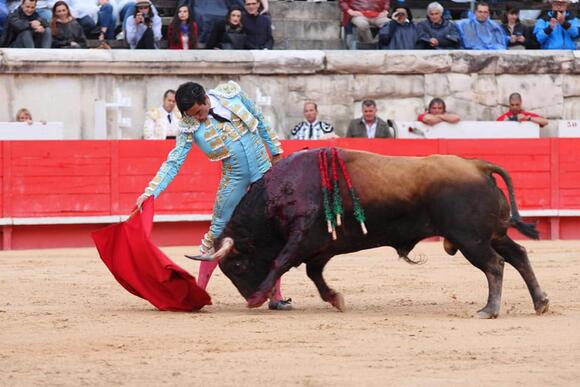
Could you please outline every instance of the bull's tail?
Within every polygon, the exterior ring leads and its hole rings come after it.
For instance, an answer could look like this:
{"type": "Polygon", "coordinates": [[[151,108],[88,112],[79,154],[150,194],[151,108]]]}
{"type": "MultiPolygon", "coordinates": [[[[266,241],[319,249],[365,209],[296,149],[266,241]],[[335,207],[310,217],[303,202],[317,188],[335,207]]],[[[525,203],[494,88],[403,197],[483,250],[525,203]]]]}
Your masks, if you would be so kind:
{"type": "Polygon", "coordinates": [[[509,174],[501,167],[491,163],[486,162],[484,167],[488,170],[490,174],[495,173],[502,177],[506,185],[508,192],[508,194],[511,210],[510,226],[514,227],[523,234],[533,239],[539,239],[539,233],[536,228],[536,225],[531,223],[525,223],[522,219],[519,213],[516,202],[514,192],[512,180],[509,174]]]}

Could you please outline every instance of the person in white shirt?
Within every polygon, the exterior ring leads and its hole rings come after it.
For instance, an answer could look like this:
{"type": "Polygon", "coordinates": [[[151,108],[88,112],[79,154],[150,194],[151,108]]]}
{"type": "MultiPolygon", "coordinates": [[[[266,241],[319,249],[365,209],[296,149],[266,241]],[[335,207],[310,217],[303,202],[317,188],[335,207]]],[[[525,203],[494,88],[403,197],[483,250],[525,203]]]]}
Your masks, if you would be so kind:
{"type": "Polygon", "coordinates": [[[163,104],[159,107],[151,109],[147,111],[144,126],[144,139],[175,139],[179,131],[179,122],[182,116],[176,108],[175,91],[170,89],[163,94],[163,104]]]}
{"type": "Polygon", "coordinates": [[[318,113],[317,104],[313,102],[309,101],[304,103],[304,114],[305,120],[296,125],[291,132],[291,139],[306,140],[317,140],[319,139],[336,137],[333,126],[329,123],[317,120],[318,113]]]}

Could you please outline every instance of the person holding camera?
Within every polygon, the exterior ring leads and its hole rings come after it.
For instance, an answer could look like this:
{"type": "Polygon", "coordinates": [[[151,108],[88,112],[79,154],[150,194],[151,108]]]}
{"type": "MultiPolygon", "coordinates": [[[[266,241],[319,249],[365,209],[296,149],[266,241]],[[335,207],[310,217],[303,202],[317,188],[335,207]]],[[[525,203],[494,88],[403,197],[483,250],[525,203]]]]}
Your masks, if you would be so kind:
{"type": "Polygon", "coordinates": [[[162,35],[161,31],[162,23],[161,19],[153,9],[149,0],[138,0],[136,4],[135,14],[127,18],[125,28],[125,36],[128,44],[131,49],[155,49],[159,48],[159,43],[161,39],[162,35]]]}
{"type": "Polygon", "coordinates": [[[551,0],[552,9],[546,13],[543,17],[539,18],[536,23],[534,29],[534,33],[542,49],[567,49],[576,50],[575,40],[580,34],[580,21],[567,10],[570,0],[551,0]]]}
{"type": "Polygon", "coordinates": [[[379,32],[379,49],[400,50],[411,50],[416,48],[417,40],[418,36],[416,27],[414,23],[412,14],[409,8],[405,6],[397,5],[393,8],[392,20],[384,25],[379,32]]]}
{"type": "Polygon", "coordinates": [[[524,111],[522,105],[522,99],[521,94],[516,92],[509,95],[509,111],[499,116],[495,121],[505,121],[526,122],[530,122],[538,124],[541,127],[548,125],[549,121],[545,118],[535,113],[531,112],[524,111]]]}
{"type": "Polygon", "coordinates": [[[539,45],[532,33],[531,28],[521,23],[519,17],[519,10],[514,6],[509,5],[502,17],[502,26],[509,39],[508,44],[508,49],[535,49],[539,48],[539,45]]]}

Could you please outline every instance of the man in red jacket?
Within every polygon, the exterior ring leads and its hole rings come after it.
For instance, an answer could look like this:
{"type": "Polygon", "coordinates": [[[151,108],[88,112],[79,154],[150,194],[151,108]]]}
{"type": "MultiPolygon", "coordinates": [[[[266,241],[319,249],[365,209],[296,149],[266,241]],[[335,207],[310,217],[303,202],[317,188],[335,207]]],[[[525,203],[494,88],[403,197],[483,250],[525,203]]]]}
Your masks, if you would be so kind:
{"type": "Polygon", "coordinates": [[[546,118],[542,117],[537,114],[531,112],[527,112],[523,110],[522,105],[522,96],[518,93],[512,93],[509,97],[509,111],[503,114],[497,118],[497,121],[510,121],[525,122],[529,121],[537,124],[541,127],[546,126],[549,122],[546,118]]]}
{"type": "Polygon", "coordinates": [[[389,21],[388,12],[390,4],[390,0],[340,0],[339,5],[343,12],[343,24],[345,25],[350,21],[357,28],[359,41],[364,42],[372,42],[373,38],[370,29],[371,25],[380,28],[389,21]]]}

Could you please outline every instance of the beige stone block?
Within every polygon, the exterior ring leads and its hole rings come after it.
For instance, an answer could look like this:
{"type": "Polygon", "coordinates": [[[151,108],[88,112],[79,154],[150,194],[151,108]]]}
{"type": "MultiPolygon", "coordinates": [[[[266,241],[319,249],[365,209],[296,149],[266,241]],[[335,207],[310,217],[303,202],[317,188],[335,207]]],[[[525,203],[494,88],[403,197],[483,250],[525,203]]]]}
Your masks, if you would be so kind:
{"type": "Polygon", "coordinates": [[[4,101],[0,105],[0,121],[8,122],[14,120],[15,116],[15,109],[13,106],[13,97],[14,91],[13,83],[14,77],[11,75],[0,75],[0,101],[4,101]]]}
{"type": "Polygon", "coordinates": [[[320,72],[324,71],[324,64],[325,52],[316,50],[253,50],[252,53],[254,62],[253,73],[266,74],[308,74],[320,72]]]}
{"type": "MultiPolygon", "coordinates": [[[[562,75],[562,91],[564,97],[575,97],[580,96],[580,74],[572,74],[568,75],[562,75]]],[[[579,64],[580,66],[580,61],[579,64]]]]}
{"type": "Polygon", "coordinates": [[[496,78],[494,75],[478,74],[474,74],[473,79],[472,89],[474,98],[473,99],[475,103],[487,106],[492,107],[497,105],[497,93],[496,78]]]}
{"type": "Polygon", "coordinates": [[[449,89],[449,94],[452,94],[468,92],[471,93],[472,85],[472,79],[471,75],[457,74],[452,73],[447,75],[448,79],[449,89]]]}
{"type": "Polygon", "coordinates": [[[402,98],[413,97],[419,97],[424,95],[424,77],[421,75],[363,75],[354,75],[353,88],[353,96],[355,100],[374,99],[379,99],[391,96],[398,96],[402,98]]]}
{"type": "Polygon", "coordinates": [[[426,96],[430,96],[427,98],[429,100],[434,97],[438,97],[443,98],[450,94],[450,82],[448,74],[425,74],[424,79],[424,91],[426,96]]]}
{"type": "Polygon", "coordinates": [[[550,105],[555,105],[563,103],[562,75],[556,74],[534,74],[533,76],[525,75],[513,75],[498,75],[496,78],[498,104],[507,107],[509,103],[508,100],[510,94],[514,92],[519,92],[522,96],[524,109],[534,110],[550,105]]]}
{"type": "Polygon", "coordinates": [[[481,74],[494,74],[497,70],[497,62],[499,57],[504,52],[494,51],[451,51],[449,55],[452,57],[452,63],[450,71],[454,73],[481,74]]]}
{"type": "Polygon", "coordinates": [[[571,98],[566,98],[564,101],[563,108],[562,119],[575,120],[580,120],[580,97],[575,97],[571,98]]]}
{"type": "Polygon", "coordinates": [[[497,108],[487,108],[481,105],[475,103],[470,99],[466,99],[456,98],[454,95],[446,99],[446,103],[449,111],[458,114],[462,120],[466,121],[489,120],[495,119],[499,114],[495,115],[497,108]]]}
{"type": "Polygon", "coordinates": [[[339,50],[335,51],[326,51],[326,71],[347,74],[353,74],[386,73],[386,59],[387,51],[372,50],[368,51],[348,51],[339,50]]]}
{"type": "Polygon", "coordinates": [[[386,66],[382,72],[385,73],[423,74],[442,72],[445,72],[450,70],[452,63],[451,57],[445,53],[441,53],[436,51],[398,51],[394,55],[392,51],[386,56],[386,66]]]}
{"type": "Polygon", "coordinates": [[[566,50],[550,51],[552,50],[537,51],[532,50],[528,51],[507,51],[498,57],[497,66],[497,74],[505,73],[514,74],[528,74],[533,73],[537,74],[556,73],[567,73],[572,71],[574,67],[574,57],[571,51],[566,50]]]}

